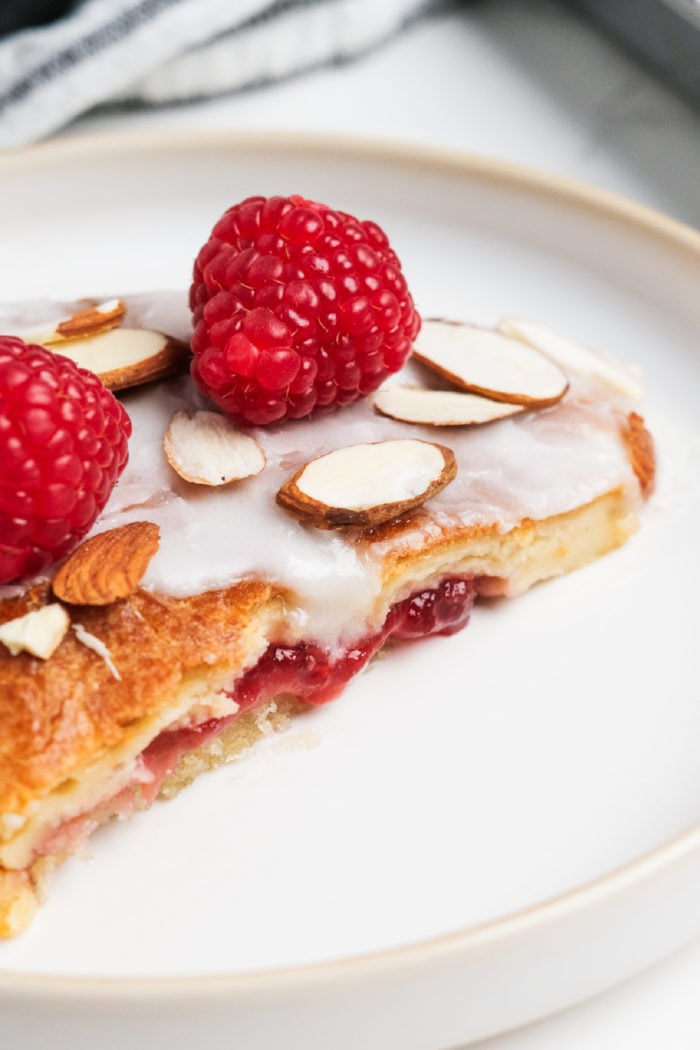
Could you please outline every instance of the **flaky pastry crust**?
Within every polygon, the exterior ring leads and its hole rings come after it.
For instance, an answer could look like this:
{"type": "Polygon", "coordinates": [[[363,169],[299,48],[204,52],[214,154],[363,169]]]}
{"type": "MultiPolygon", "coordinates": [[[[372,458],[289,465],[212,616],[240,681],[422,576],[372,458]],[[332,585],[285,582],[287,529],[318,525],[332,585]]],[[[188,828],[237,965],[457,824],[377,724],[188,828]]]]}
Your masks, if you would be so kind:
{"type": "MultiPolygon", "coordinates": [[[[253,578],[226,589],[178,599],[140,591],[104,607],[70,607],[70,618],[106,646],[112,665],[70,631],[48,661],[23,653],[14,656],[0,644],[0,848],[3,836],[2,820],[22,817],[48,798],[71,792],[89,770],[107,768],[144,749],[170,721],[173,698],[212,684],[231,683],[242,670],[256,661],[269,642],[285,637],[285,609],[295,598],[269,582],[253,578]]],[[[504,535],[494,526],[436,528],[427,506],[373,529],[346,533],[359,547],[381,561],[383,587],[377,601],[378,616],[421,584],[452,574],[474,574],[481,595],[517,594],[536,582],[574,569],[622,544],[636,525],[637,495],[619,487],[570,512],[539,521],[525,520],[504,535]]],[[[0,936],[11,936],[27,925],[37,905],[44,874],[63,857],[50,855],[16,865],[0,863],[0,936]]],[[[643,496],[652,490],[655,470],[653,445],[641,417],[631,412],[621,433],[643,496]]],[[[54,600],[48,583],[0,603],[0,624],[54,600]]],[[[253,711],[232,724],[230,745],[220,750],[223,761],[249,744],[257,734],[253,711]]],[[[217,761],[205,748],[199,761],[189,762],[188,771],[170,778],[168,793],[217,761]]],[[[94,804],[105,798],[96,781],[94,804]]]]}
{"type": "MultiPolygon", "coordinates": [[[[178,600],[141,591],[124,600],[103,608],[79,607],[71,609],[71,617],[106,645],[121,679],[116,679],[106,662],[69,632],[53,656],[45,662],[24,652],[13,657],[0,645],[0,813],[21,813],[29,802],[55,789],[98,754],[123,742],[142,720],[159,712],[184,677],[208,672],[214,665],[238,668],[247,656],[252,623],[263,608],[268,612],[281,604],[282,594],[263,581],[248,581],[230,588],[178,600]]],[[[51,601],[47,587],[35,588],[25,596],[0,602],[0,624],[51,601]]]]}

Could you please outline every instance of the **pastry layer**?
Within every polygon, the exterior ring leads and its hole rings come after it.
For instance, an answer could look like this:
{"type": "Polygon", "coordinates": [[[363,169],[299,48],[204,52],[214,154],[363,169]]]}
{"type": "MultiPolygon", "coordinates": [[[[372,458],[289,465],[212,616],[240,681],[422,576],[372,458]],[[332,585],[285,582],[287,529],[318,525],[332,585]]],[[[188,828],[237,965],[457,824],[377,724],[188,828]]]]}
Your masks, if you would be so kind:
{"type": "MultiPolygon", "coordinates": [[[[171,798],[203,772],[235,759],[259,739],[288,725],[290,717],[304,712],[303,706],[290,697],[284,697],[273,703],[263,704],[258,710],[245,712],[205,745],[185,753],[172,775],[168,776],[162,786],[161,797],[171,798]]],[[[20,870],[9,870],[0,866],[0,938],[9,938],[21,933],[31,922],[46,895],[51,874],[70,854],[70,850],[58,850],[39,858],[20,870]]],[[[81,844],[90,832],[117,813],[106,809],[104,817],[96,814],[85,829],[79,829],[76,839],[81,844]]]]}
{"type": "MultiPolygon", "coordinates": [[[[148,745],[166,730],[218,717],[231,737],[224,748],[217,736],[200,750],[197,762],[185,755],[169,781],[169,790],[250,742],[252,727],[248,711],[233,719],[225,695],[235,693],[236,681],[283,637],[285,596],[268,585],[252,583],[190,599],[162,599],[141,592],[111,608],[80,610],[81,621],[92,634],[106,641],[120,681],[101,657],[69,636],[45,664],[26,656],[0,658],[0,716],[9,728],[2,740],[0,823],[0,902],[5,898],[5,923],[18,913],[17,892],[34,894],[37,874],[47,867],[46,847],[53,863],[63,858],[64,840],[51,838],[52,831],[143,780],[140,761],[148,745]],[[39,712],[48,732],[45,738],[33,731],[39,712]],[[22,674],[22,662],[33,665],[31,674],[22,674]],[[20,880],[8,871],[26,871],[20,880]]],[[[446,533],[420,555],[398,548],[387,564],[382,599],[384,613],[411,594],[448,576],[475,578],[477,591],[489,595],[520,592],[538,581],[573,570],[623,543],[637,523],[624,489],[619,488],[572,512],[539,522],[526,521],[504,536],[495,528],[446,533]]],[[[35,606],[42,598],[37,594],[4,604],[3,615],[35,606]]]]}
{"type": "MultiPolygon", "coordinates": [[[[163,766],[155,775],[152,750],[165,735],[206,725],[223,731],[199,747],[198,730],[176,769],[166,768],[168,793],[210,765],[240,751],[255,736],[258,714],[241,708],[275,698],[268,688],[236,708],[244,683],[262,667],[271,646],[312,647],[333,665],[366,638],[381,642],[390,611],[412,595],[453,577],[470,579],[480,595],[516,595],[541,580],[576,569],[624,542],[636,526],[639,507],[653,480],[654,454],[642,421],[627,403],[594,382],[576,376],[560,404],[483,426],[449,432],[378,418],[367,401],[327,417],[254,432],[266,452],[267,467],[260,476],[232,487],[204,491],[177,478],[163,457],[162,436],[174,411],[201,407],[200,399],[185,376],[124,395],[134,426],[128,466],[94,532],[138,520],[151,520],[161,527],[161,545],[136,595],[103,608],[71,608],[71,621],[105,646],[109,659],[84,644],[72,629],[48,661],[0,648],[0,936],[18,932],[34,913],[43,877],[92,826],[150,801],[162,784],[163,766]],[[421,508],[367,532],[318,530],[301,524],[275,504],[274,493],[308,459],[344,445],[401,436],[440,441],[453,447],[460,467],[456,480],[421,508]]],[[[51,600],[49,579],[0,590],[0,623],[17,617],[51,600]]],[[[421,368],[410,364],[400,381],[422,382],[421,368]]],[[[166,327],[139,315],[131,323],[166,327]]]]}
{"type": "MultiPolygon", "coordinates": [[[[504,534],[526,519],[541,520],[576,509],[622,484],[634,499],[639,491],[626,446],[618,439],[632,405],[599,383],[583,376],[570,376],[570,388],[560,404],[478,427],[439,428],[401,423],[376,414],[370,397],[329,415],[249,431],[265,451],[266,468],[259,476],[221,489],[190,485],[175,474],[163,454],[162,439],[175,411],[210,408],[187,376],[120,394],[133,423],[129,463],[93,532],[144,519],[160,525],[162,543],[143,580],[145,590],[173,597],[187,597],[211,590],[221,590],[249,577],[268,580],[296,595],[286,623],[289,637],[312,637],[330,645],[343,645],[356,624],[361,632],[375,605],[380,615],[385,558],[393,556],[393,532],[384,530],[382,544],[344,530],[342,534],[303,527],[274,501],[281,485],[311,458],[347,445],[405,437],[441,442],[453,448],[459,465],[456,479],[432,499],[425,512],[412,517],[410,532],[401,521],[399,542],[417,553],[444,530],[494,526],[504,534]]],[[[127,301],[126,325],[156,327],[187,339],[187,321],[173,297],[154,295],[127,301]]],[[[412,361],[390,382],[439,387],[443,382],[412,361]]],[[[51,306],[26,308],[24,319],[37,313],[45,319],[51,306]]]]}

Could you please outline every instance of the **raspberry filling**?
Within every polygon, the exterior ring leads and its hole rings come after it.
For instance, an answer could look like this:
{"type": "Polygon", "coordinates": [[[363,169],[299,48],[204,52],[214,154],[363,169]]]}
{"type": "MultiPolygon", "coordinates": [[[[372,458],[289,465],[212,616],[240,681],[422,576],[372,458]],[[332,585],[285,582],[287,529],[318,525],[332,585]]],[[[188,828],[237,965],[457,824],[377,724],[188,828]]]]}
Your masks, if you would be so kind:
{"type": "Polygon", "coordinates": [[[238,705],[237,713],[222,719],[212,719],[197,726],[162,732],[143,753],[144,766],[158,778],[167,776],[175,767],[182,754],[206,743],[241,713],[284,693],[288,693],[309,704],[323,704],[337,697],[350,679],[360,671],[388,640],[415,640],[435,635],[452,635],[467,625],[477,591],[475,579],[471,577],[454,577],[443,580],[435,587],[422,590],[393,605],[381,628],[338,656],[332,656],[329,651],[311,642],[302,642],[295,645],[271,643],[255,666],[246,671],[234,686],[233,697],[238,705]]]}
{"type": "Polygon", "coordinates": [[[48,834],[34,856],[58,852],[73,852],[81,846],[96,827],[115,816],[126,819],[138,808],[153,802],[167,776],[174,770],[183,754],[206,744],[243,712],[259,705],[282,693],[288,693],[309,704],[323,704],[337,697],[351,678],[360,671],[388,640],[409,641],[436,635],[452,635],[467,625],[477,592],[475,577],[451,577],[433,587],[419,591],[392,606],[381,628],[338,656],[313,643],[302,642],[292,646],[272,643],[254,667],[245,672],[235,685],[233,695],[239,710],[227,717],[210,719],[195,726],[162,731],[143,752],[138,763],[138,792],[133,784],[98,805],[93,811],[65,822],[48,834]]]}
{"type": "Polygon", "coordinates": [[[307,703],[322,704],[337,697],[349,680],[358,673],[388,640],[411,640],[438,634],[451,635],[467,624],[476,593],[474,578],[451,578],[442,581],[438,586],[418,592],[393,606],[380,630],[364,639],[335,659],[324,649],[312,643],[303,642],[293,646],[271,644],[256,665],[245,673],[235,686],[234,698],[242,709],[247,709],[282,693],[290,693],[307,703]]]}

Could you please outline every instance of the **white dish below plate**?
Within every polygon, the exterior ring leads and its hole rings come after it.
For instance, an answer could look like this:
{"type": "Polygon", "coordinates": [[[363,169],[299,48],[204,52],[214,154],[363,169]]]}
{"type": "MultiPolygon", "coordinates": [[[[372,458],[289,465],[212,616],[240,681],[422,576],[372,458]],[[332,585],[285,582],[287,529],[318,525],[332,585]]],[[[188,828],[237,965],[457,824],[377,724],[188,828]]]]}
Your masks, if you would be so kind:
{"type": "Polygon", "coordinates": [[[438,1050],[504,1030],[591,995],[660,958],[700,931],[700,735],[696,533],[700,512],[697,423],[700,236],[667,219],[590,189],[479,159],[405,147],[312,139],[202,134],[77,140],[43,146],[0,159],[0,266],[3,299],[186,286],[195,253],[223,208],[252,193],[299,192],[381,222],[397,248],[421,312],[491,324],[507,313],[530,317],[639,366],[648,394],[645,413],[658,442],[660,485],[639,532],[626,547],[588,568],[515,600],[478,607],[466,633],[408,648],[378,662],[336,701],[240,762],[203,778],[176,800],[95,836],[91,861],[73,859],[55,878],[47,906],[25,936],[0,946],[0,1010],[4,1044],[16,1050],[115,1048],[147,1038],[172,1050],[227,1039],[249,1050],[380,1047],[384,1050],[438,1050]]]}

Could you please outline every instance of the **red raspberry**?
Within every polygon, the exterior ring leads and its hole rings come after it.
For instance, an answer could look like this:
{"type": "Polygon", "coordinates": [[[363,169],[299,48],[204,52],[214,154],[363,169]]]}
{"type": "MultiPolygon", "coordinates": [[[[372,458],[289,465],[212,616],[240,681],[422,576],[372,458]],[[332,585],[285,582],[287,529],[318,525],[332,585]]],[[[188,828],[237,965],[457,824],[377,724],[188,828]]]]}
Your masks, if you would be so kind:
{"type": "Polygon", "coordinates": [[[130,419],[121,405],[93,373],[81,368],[68,359],[14,337],[0,337],[0,584],[34,573],[65,556],[88,531],[105,504],[128,458],[127,441],[131,431],[130,419]]]}
{"type": "Polygon", "coordinates": [[[265,425],[288,417],[297,418],[351,402],[374,391],[388,375],[400,369],[421,326],[397,258],[382,230],[376,225],[298,197],[251,197],[225,211],[195,262],[190,298],[195,324],[192,373],[198,385],[230,416],[242,423],[265,425]]]}

